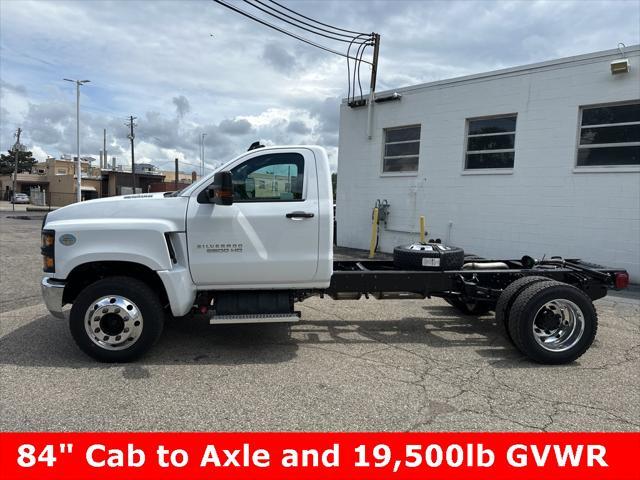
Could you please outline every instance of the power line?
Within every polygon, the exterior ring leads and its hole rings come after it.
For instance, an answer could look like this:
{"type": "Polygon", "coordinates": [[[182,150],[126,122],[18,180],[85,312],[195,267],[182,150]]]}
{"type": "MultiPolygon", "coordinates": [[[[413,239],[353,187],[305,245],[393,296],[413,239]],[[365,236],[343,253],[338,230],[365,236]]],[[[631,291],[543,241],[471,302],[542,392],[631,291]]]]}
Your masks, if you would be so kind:
{"type": "MultiPolygon", "coordinates": [[[[227,3],[222,0],[212,0],[215,2],[259,23],[282,33],[303,42],[323,50],[346,58],[356,59],[343,53],[321,45],[275,25],[259,18],[247,12],[227,3]]],[[[372,64],[370,62],[362,60],[365,63],[372,64]]]]}
{"type": "MultiPolygon", "coordinates": [[[[369,44],[366,44],[362,50],[360,54],[357,70],[358,86],[359,86],[360,96],[360,101],[363,98],[362,87],[360,79],[360,67],[362,62],[362,58],[366,49],[369,44]]],[[[354,89],[354,97],[355,95],[355,87],[354,89]]]]}
{"type": "Polygon", "coordinates": [[[301,14],[273,0],[268,0],[272,3],[298,16],[314,22],[327,27],[337,30],[358,35],[369,35],[365,33],[353,31],[336,27],[323,23],[301,14]]]}
{"type": "MultiPolygon", "coordinates": [[[[180,161],[181,164],[185,164],[193,167],[200,168],[202,167],[202,165],[198,165],[187,162],[183,160],[180,161]]],[[[205,164],[204,168],[206,169],[213,170],[216,168],[214,167],[209,167],[205,164]]]]}
{"type": "Polygon", "coordinates": [[[356,51],[356,56],[357,60],[354,65],[353,82],[353,98],[355,101],[356,90],[355,85],[356,87],[356,73],[357,75],[358,83],[360,90],[360,95],[362,98],[362,90],[360,82],[360,67],[362,56],[367,45],[361,43],[356,51]]]}
{"type": "MultiPolygon", "coordinates": [[[[350,101],[351,93],[351,81],[350,62],[350,58],[347,58],[348,84],[348,89],[347,100],[350,101]]],[[[347,56],[349,57],[351,49],[355,41],[366,35],[367,34],[362,34],[356,37],[351,41],[347,50],[347,56]]],[[[357,61],[355,62],[354,63],[354,77],[357,65],[357,61]]],[[[354,90],[354,94],[355,96],[355,92],[354,90]]]]}
{"type": "Polygon", "coordinates": [[[268,5],[261,0],[242,0],[247,4],[266,14],[294,27],[332,40],[344,42],[349,44],[346,54],[317,43],[256,16],[246,11],[227,3],[228,0],[212,0],[215,2],[233,11],[272,29],[322,50],[347,58],[348,82],[348,104],[354,108],[369,103],[367,136],[371,138],[372,111],[377,73],[377,68],[380,40],[380,35],[376,33],[368,34],[332,26],[301,14],[273,0],[267,0],[282,9],[292,13],[295,17],[268,5]],[[372,66],[369,101],[364,101],[360,73],[360,67],[363,62],[372,66]],[[363,60],[367,46],[373,46],[373,55],[371,61],[363,60]],[[354,44],[358,45],[355,56],[351,56],[351,49],[354,44]],[[360,95],[359,99],[356,103],[356,76],[360,95]],[[350,60],[354,60],[353,78],[351,76],[351,67],[350,60]],[[296,17],[307,19],[312,23],[305,22],[296,17]],[[355,35],[347,35],[338,32],[347,32],[355,35]],[[318,25],[322,25],[332,30],[319,27],[318,25]],[[321,32],[329,33],[330,35],[321,32]]]}
{"type": "Polygon", "coordinates": [[[340,33],[332,32],[323,28],[317,27],[312,24],[299,20],[294,17],[282,12],[267,5],[259,0],[254,0],[255,3],[249,0],[244,0],[244,2],[265,13],[295,27],[333,40],[349,43],[355,38],[354,36],[340,33]],[[331,35],[327,35],[325,33],[321,33],[292,22],[280,16],[281,15],[294,21],[318,30],[333,34],[331,35]],[[267,8],[266,9],[254,4],[256,3],[262,5],[267,8]],[[339,38],[333,35],[337,35],[346,38],[339,38]]]}

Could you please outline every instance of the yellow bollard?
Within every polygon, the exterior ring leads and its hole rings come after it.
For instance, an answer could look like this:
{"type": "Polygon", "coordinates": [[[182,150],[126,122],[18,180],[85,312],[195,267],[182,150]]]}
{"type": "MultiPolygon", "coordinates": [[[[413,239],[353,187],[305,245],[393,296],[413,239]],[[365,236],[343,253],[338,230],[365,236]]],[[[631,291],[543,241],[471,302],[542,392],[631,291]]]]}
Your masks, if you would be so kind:
{"type": "Polygon", "coordinates": [[[424,216],[420,216],[419,218],[420,232],[420,241],[421,243],[425,242],[425,218],[424,216]]]}
{"type": "Polygon", "coordinates": [[[374,258],[375,254],[378,223],[378,219],[379,209],[374,207],[373,212],[372,224],[371,235],[371,240],[370,245],[369,258],[374,258]]]}

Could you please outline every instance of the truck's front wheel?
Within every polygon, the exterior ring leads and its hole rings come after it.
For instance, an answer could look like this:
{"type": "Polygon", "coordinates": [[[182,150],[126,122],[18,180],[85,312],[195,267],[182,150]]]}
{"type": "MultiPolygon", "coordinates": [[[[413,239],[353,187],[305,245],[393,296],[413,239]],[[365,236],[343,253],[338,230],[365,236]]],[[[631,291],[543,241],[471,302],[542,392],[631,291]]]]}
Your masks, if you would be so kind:
{"type": "Polygon", "coordinates": [[[71,333],[79,348],[98,361],[107,362],[128,362],[142,355],[157,341],[162,331],[164,319],[164,311],[155,293],[145,283],[133,278],[125,277],[110,277],[93,283],[80,292],[72,307],[69,321],[71,333]]]}

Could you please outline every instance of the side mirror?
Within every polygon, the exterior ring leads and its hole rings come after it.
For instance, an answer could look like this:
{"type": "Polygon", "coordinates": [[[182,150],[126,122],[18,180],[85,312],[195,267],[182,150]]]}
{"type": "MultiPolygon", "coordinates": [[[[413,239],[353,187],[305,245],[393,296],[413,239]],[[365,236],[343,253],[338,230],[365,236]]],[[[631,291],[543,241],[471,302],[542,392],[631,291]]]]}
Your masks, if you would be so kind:
{"type": "Polygon", "coordinates": [[[215,174],[213,183],[208,187],[207,192],[210,203],[213,203],[219,205],[233,205],[232,173],[228,171],[223,171],[215,174]]]}

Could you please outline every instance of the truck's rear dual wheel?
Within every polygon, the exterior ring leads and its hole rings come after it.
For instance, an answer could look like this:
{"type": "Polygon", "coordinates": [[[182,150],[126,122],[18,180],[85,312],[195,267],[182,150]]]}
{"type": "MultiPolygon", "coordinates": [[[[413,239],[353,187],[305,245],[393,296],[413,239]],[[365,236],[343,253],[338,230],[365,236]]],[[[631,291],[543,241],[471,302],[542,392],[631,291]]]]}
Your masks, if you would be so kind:
{"type": "Polygon", "coordinates": [[[508,339],[513,342],[509,331],[508,324],[509,315],[514,301],[523,290],[529,286],[536,283],[554,281],[547,277],[539,276],[525,276],[514,281],[507,286],[500,295],[496,304],[495,313],[497,326],[504,329],[503,330],[508,339]]]}
{"type": "Polygon", "coordinates": [[[157,296],[145,283],[133,278],[125,277],[112,277],[97,281],[82,290],[76,299],[71,310],[69,322],[71,333],[80,349],[95,359],[104,362],[125,362],[133,360],[143,354],[157,341],[162,331],[165,315],[157,296]]]}
{"type": "Polygon", "coordinates": [[[591,345],[597,332],[597,315],[591,299],[583,292],[574,286],[554,281],[531,283],[515,297],[508,318],[508,329],[514,343],[520,351],[536,362],[548,364],[562,364],[572,362],[581,356],[591,345]]]}

